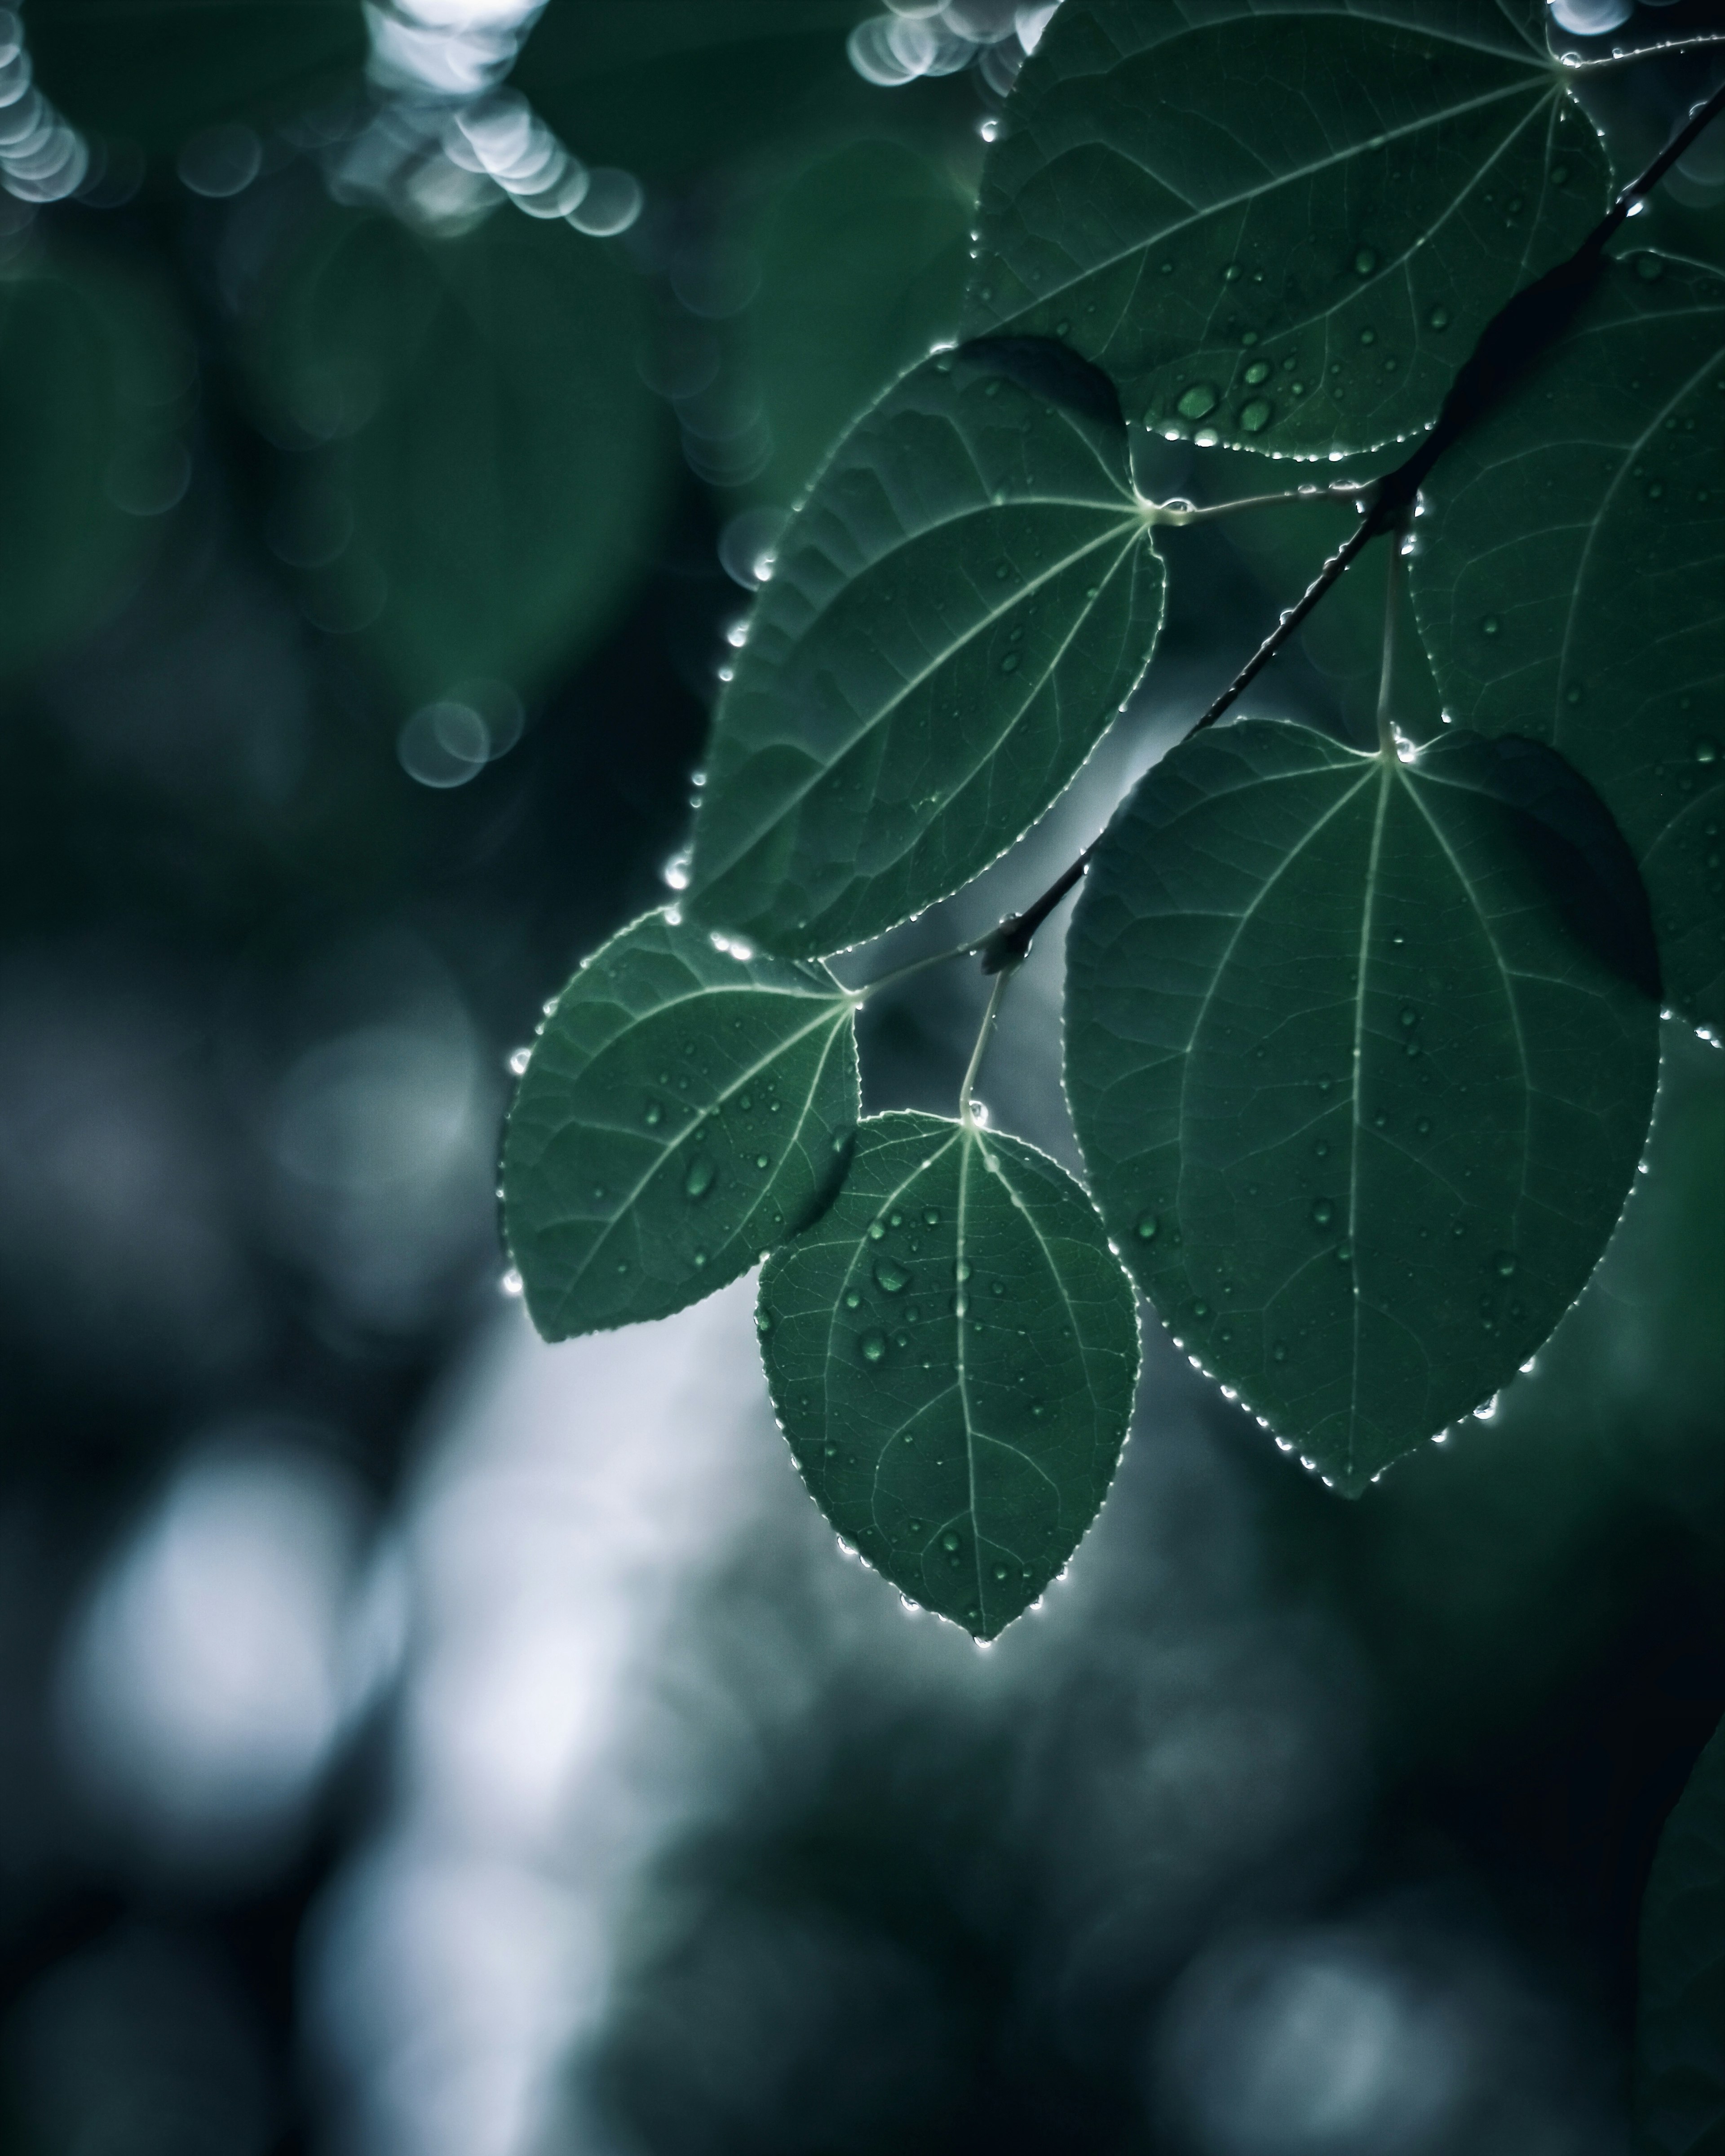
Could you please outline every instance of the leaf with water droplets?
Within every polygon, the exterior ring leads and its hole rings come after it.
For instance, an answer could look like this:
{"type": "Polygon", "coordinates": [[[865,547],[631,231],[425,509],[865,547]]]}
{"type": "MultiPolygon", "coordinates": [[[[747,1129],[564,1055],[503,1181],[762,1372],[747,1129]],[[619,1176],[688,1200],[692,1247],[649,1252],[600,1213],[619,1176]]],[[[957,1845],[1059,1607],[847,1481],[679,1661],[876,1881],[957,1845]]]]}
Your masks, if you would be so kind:
{"type": "Polygon", "coordinates": [[[1646,1135],[1658,1062],[1651,934],[1634,865],[1599,801],[1558,756],[1537,743],[1450,734],[1414,761],[1357,752],[1300,726],[1248,721],[1189,740],[1153,770],[1117,816],[1091,867],[1068,942],[1066,1086],[1097,1204],[1142,1286],[1181,1345],[1340,1487],[1354,1493],[1391,1460],[1485,1401],[1534,1353],[1586,1281],[1616,1221],[1646,1135]]]}
{"type": "Polygon", "coordinates": [[[788,529],[717,711],[708,777],[696,828],[687,906],[692,915],[793,955],[829,952],[881,932],[963,884],[1017,838],[1070,780],[1148,663],[1162,617],[1164,574],[1127,472],[1127,437],[1106,381],[1059,350],[1020,346],[939,354],[901,379],[845,438],[788,529]]]}
{"type": "Polygon", "coordinates": [[[835,1186],[860,1108],[851,999],[824,968],[719,950],[706,933],[655,913],[622,932],[582,966],[549,1013],[508,1116],[503,1158],[506,1236],[536,1326],[550,1340],[666,1315],[724,1286],[817,1214],[835,1186]]]}
{"type": "Polygon", "coordinates": [[[1115,377],[1131,418],[1185,437],[1307,456],[1386,443],[1428,425],[1481,328],[1514,292],[1572,251],[1606,205],[1605,153],[1549,59],[1539,0],[1378,0],[1368,13],[1332,0],[1065,0],[1019,80],[983,172],[978,254],[967,299],[966,329],[1061,335],[1115,377]]]}
{"type": "Polygon", "coordinates": [[[1600,793],[1626,838],[1648,886],[1667,998],[1694,1020],[1725,1023],[1725,280],[1709,271],[1643,254],[1611,264],[1580,316],[1506,404],[1449,453],[1436,469],[1412,575],[1416,613],[1445,700],[1458,719],[1481,732],[1532,735],[1556,747],[1600,793]]]}
{"type": "Polygon", "coordinates": [[[820,1219],[762,1269],[759,1306],[762,1353],[775,1406],[806,1483],[839,1533],[906,1594],[991,1639],[1033,1602],[1070,1556],[1105,1498],[1127,1431],[1139,1358],[1135,1297],[1088,1198],[1062,1168],[1020,1140],[908,1111],[864,1122],[840,1194],[820,1219]]]}
{"type": "Polygon", "coordinates": [[[1725,2138],[1725,1723],[1719,1725],[1704,1748],[1661,1835],[1641,1911],[1635,2069],[1635,2122],[1637,2156],[1704,2156],[1725,2138]]]}

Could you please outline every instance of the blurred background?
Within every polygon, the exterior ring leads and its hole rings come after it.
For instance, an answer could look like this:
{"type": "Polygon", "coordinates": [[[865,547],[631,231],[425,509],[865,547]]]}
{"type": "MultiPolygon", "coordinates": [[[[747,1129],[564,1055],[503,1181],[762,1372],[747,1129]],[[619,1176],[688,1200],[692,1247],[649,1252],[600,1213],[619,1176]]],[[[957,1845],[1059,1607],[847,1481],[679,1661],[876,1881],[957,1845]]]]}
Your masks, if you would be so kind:
{"type": "MultiPolygon", "coordinates": [[[[18,2156],[849,2156],[923,2150],[1290,2156],[1605,2156],[1625,2149],[1635,1915],[1653,1843],[1725,1695],[1725,1097],[1720,1056],[1674,1024],[1645,1169],[1602,1270],[1537,1363],[1483,1414],[1348,1506],[1320,1489],[1150,1329],[1138,1421],[1104,1517],[1041,1606],[984,1652],[840,1557],[776,1436],[753,1356],[747,1282],[667,1323],[546,1349],[501,1288],[493,1183],[511,1055],[578,959],[675,889],[712,697],[785,516],[836,433],[899,369],[952,333],[981,155],[1052,7],[994,0],[27,0],[0,18],[0,2147],[18,2156]]],[[[979,886],[857,962],[863,973],[977,931],[1040,887],[1266,632],[1334,536],[1312,506],[1169,535],[1173,607],[1153,676],[1063,803],[979,886]]],[[[868,1101],[950,1109],[980,1005],[969,971],[937,971],[868,1008],[868,1101]]],[[[1059,921],[1016,985],[982,1087],[997,1121],[1075,1161],[1058,1086],[1059,921]]],[[[1375,684],[1378,594],[1348,584],[1250,701],[1343,732],[1363,722],[1375,684]]],[[[1589,93],[1631,161],[1712,81],[1704,54],[1589,93]]],[[[1725,130],[1681,165],[1654,219],[1683,249],[1725,259],[1725,130]]],[[[1553,0],[1570,44],[1701,23],[1706,1],[1553,0]]],[[[1251,460],[1138,443],[1145,488],[1225,499],[1251,460]]],[[[1409,733],[1438,722],[1411,644],[1397,696],[1409,733]]]]}

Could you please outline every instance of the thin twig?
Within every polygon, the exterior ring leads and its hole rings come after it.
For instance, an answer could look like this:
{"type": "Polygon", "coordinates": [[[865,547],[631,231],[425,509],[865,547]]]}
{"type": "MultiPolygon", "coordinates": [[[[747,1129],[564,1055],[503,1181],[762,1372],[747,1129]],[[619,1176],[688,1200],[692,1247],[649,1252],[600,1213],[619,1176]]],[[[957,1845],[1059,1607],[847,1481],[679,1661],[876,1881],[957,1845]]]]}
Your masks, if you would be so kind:
{"type": "Polygon", "coordinates": [[[987,1046],[994,1029],[1004,994],[1014,968],[1006,968],[998,972],[981,1024],[976,1041],[961,1087],[958,1118],[962,1125],[973,1125],[977,1122],[973,1102],[973,1091],[987,1046]]]}
{"type": "Polygon", "coordinates": [[[1385,583],[1385,600],[1377,715],[1377,732],[1380,752],[1391,755],[1396,749],[1390,712],[1394,680],[1402,553],[1399,542],[1389,549],[1385,583]]]}

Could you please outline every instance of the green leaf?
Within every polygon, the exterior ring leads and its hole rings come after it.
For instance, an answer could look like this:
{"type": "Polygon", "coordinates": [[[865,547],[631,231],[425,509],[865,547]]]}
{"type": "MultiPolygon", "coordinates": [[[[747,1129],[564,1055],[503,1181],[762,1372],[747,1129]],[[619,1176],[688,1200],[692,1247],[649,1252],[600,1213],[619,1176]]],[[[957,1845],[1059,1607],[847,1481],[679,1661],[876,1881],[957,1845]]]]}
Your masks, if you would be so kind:
{"type": "Polygon", "coordinates": [[[503,1167],[506,1235],[534,1323],[548,1340],[667,1315],[726,1285],[818,1213],[837,1179],[860,1107],[851,998],[824,968],[721,950],[708,935],[660,912],[623,931],[583,965],[551,1009],[527,1064],[506,1127],[503,1167]]]}
{"type": "Polygon", "coordinates": [[[0,463],[6,475],[6,516],[0,522],[0,677],[25,673],[91,624],[116,599],[152,542],[154,513],[170,506],[183,487],[194,365],[189,341],[152,288],[93,259],[67,253],[33,259],[0,275],[0,463]]]}
{"type": "Polygon", "coordinates": [[[1547,54],[1538,0],[1066,0],[1019,79],[983,173],[979,248],[965,317],[970,334],[1002,328],[1061,336],[1114,375],[1130,415],[1171,434],[1307,456],[1383,444],[1428,426],[1481,329],[1512,295],[1572,251],[1606,206],[1605,154],[1547,54]]]}
{"type": "Polygon", "coordinates": [[[1352,1494],[1397,1456],[1491,1396],[1536,1350],[1587,1280],[1618,1218],[1648,1127],[1657,1070],[1657,1024],[1644,900],[1620,839],[1580,780],[1538,744],[1449,735],[1413,762],[1358,753],[1298,726],[1250,721],[1191,738],[1146,777],[1093,860],[1069,939],[1067,1089],[1092,1185],[1109,1229],[1178,1343],[1329,1479],[1352,1494]]]}
{"type": "Polygon", "coordinates": [[[1712,2156],[1725,2142],[1725,1724],[1720,1725],[1705,1747],[1661,1835],[1645,1895],[1640,1928],[1640,1981],[1636,2039],[1636,2146],[1639,2156],[1712,2156]]]}
{"type": "Polygon", "coordinates": [[[809,1488],[841,1537],[911,1599],[990,1639],[1028,1607],[1070,1555],[1106,1496],[1127,1432],[1139,1358],[1135,1297],[1088,1199],[1063,1168],[1023,1142],[921,1113],[900,1112],[863,1122],[841,1191],[824,1216],[763,1268],[757,1321],[773,1403],[809,1488]]]}
{"type": "Polygon", "coordinates": [[[829,152],[790,179],[773,185],[762,206],[732,241],[741,270],[756,267],[759,285],[737,324],[738,357],[762,407],[773,445],[770,460],[747,490],[757,500],[788,506],[796,500],[848,424],[894,380],[956,330],[974,198],[947,164],[895,141],[865,141],[829,152]]]}
{"type": "Polygon", "coordinates": [[[1000,371],[1034,363],[1032,355],[963,351],[936,356],[900,382],[844,440],[788,531],[717,711],[708,779],[695,831],[689,906],[696,916],[792,954],[828,952],[880,932],[960,886],[1016,839],[1065,786],[1144,670],[1161,621],[1164,572],[1128,476],[1125,429],[1079,399],[1096,395],[1093,377],[1053,377],[1058,403],[1000,371]]]}
{"type": "Polygon", "coordinates": [[[1527,734],[1551,743],[1584,773],[1611,808],[1649,886],[1667,997],[1690,1018],[1717,1025],[1725,1019],[1725,280],[1644,254],[1607,266],[1604,282],[1568,332],[1507,404],[1445,457],[1434,472],[1412,578],[1418,619],[1445,701],[1456,719],[1482,732],[1527,734]]]}
{"type": "Polygon", "coordinates": [[[685,179],[705,166],[757,151],[767,134],[798,130],[850,113],[860,118],[880,96],[860,80],[847,60],[845,34],[868,8],[859,0],[551,0],[528,36],[511,80],[588,163],[614,163],[668,182],[685,179]]]}
{"type": "Polygon", "coordinates": [[[585,654],[637,574],[663,504],[669,469],[663,415],[635,367],[646,327],[641,282],[604,244],[505,209],[458,239],[424,239],[387,217],[329,209],[270,292],[256,343],[256,375],[264,405],[279,426],[322,443],[308,480],[340,508],[336,551],[311,580],[310,608],[321,626],[357,630],[410,707],[475,677],[503,679],[525,692],[585,654]]]}
{"type": "Polygon", "coordinates": [[[218,123],[269,124],[288,117],[359,80],[368,48],[359,0],[30,0],[26,15],[28,44],[37,78],[49,97],[73,122],[157,150],[172,149],[196,131],[218,123]]]}

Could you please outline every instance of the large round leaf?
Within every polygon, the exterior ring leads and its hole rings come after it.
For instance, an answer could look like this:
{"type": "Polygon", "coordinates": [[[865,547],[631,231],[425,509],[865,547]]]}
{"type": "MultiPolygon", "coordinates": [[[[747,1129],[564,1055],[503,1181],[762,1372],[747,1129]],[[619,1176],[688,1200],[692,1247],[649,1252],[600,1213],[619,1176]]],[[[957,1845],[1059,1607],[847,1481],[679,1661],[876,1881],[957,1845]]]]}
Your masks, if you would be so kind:
{"type": "Polygon", "coordinates": [[[1692,1018],[1725,1023],[1725,279],[1646,254],[1612,264],[1583,314],[1510,401],[1445,457],[1434,472],[1412,579],[1418,619],[1445,701],[1455,718],[1483,732],[1529,734],[1557,747],[1604,797],[1638,859],[1651,895],[1667,995],[1692,1018]]]}
{"type": "Polygon", "coordinates": [[[1005,328],[1061,336],[1115,375],[1131,416],[1167,433],[1306,456],[1382,444],[1429,425],[1481,328],[1513,293],[1573,250],[1606,205],[1607,160],[1548,54],[1536,0],[1066,0],[1021,76],[983,175],[980,249],[968,298],[969,332],[1005,328]]]}
{"type": "Polygon", "coordinates": [[[842,1189],[825,1215],[762,1270],[757,1321],[774,1404],[805,1481],[839,1534],[907,1595],[988,1639],[1023,1611],[1069,1558],[1105,1498],[1127,1429],[1139,1358],[1135,1297],[1088,1199],[1062,1168],[1022,1142],[920,1113],[895,1113],[864,1122],[842,1189]]]}
{"type": "Polygon", "coordinates": [[[32,667],[94,621],[115,598],[152,536],[151,513],[168,506],[183,486],[193,363],[190,343],[153,290],[92,259],[66,254],[39,259],[0,277],[0,455],[6,477],[6,515],[0,521],[0,676],[32,667]]]}
{"type": "Polygon", "coordinates": [[[860,1107],[851,998],[824,968],[721,951],[706,933],[655,913],[621,932],[585,963],[554,1004],[529,1060],[506,1128],[503,1173],[506,1236],[536,1326],[551,1340],[669,1314],[725,1286],[810,1219],[834,1188],[860,1107]]]}
{"type": "Polygon", "coordinates": [[[1640,1932],[1640,1980],[1636,2038],[1636,2147],[1639,2156],[1710,2156],[1725,2140],[1725,1724],[1721,1724],[1704,1748],[1661,1835],[1644,1899],[1640,1932]]]}
{"type": "Polygon", "coordinates": [[[331,208],[268,295],[256,347],[259,389],[280,424],[326,444],[317,454],[317,484],[348,512],[347,541],[318,572],[311,591],[316,618],[361,631],[404,701],[416,705],[473,677],[499,677],[526,690],[583,655],[637,572],[663,501],[667,470],[662,413],[636,371],[645,325],[641,285],[614,251],[567,228],[502,211],[459,239],[424,239],[387,217],[331,208]]]}
{"type": "MultiPolygon", "coordinates": [[[[899,382],[840,444],[788,531],[716,715],[708,781],[695,832],[689,906],[696,916],[792,954],[829,952],[889,928],[968,880],[1020,834],[1067,783],[1147,664],[1162,616],[1164,572],[1127,472],[1126,429],[1104,408],[1054,398],[1006,375],[997,352],[937,355],[899,382]]],[[[1095,384],[1055,376],[1056,394],[1093,398],[1095,384]]]]}
{"type": "Polygon", "coordinates": [[[1657,1014],[1644,901],[1626,852],[1597,801],[1553,752],[1531,742],[1448,736],[1414,761],[1356,752],[1299,726],[1251,721],[1191,739],[1153,770],[1114,823],[1091,869],[1069,941],[1067,1087],[1094,1190],[1111,1232],[1179,1343],[1343,1489],[1354,1492],[1389,1461],[1491,1396],[1536,1349],[1587,1280],[1616,1221],[1646,1133],[1657,1070],[1657,1014]]]}
{"type": "Polygon", "coordinates": [[[30,52],[43,88],[73,122],[155,148],[171,149],[199,128],[218,123],[274,121],[289,116],[360,79],[367,49],[360,0],[28,0],[27,27],[30,52]]]}

